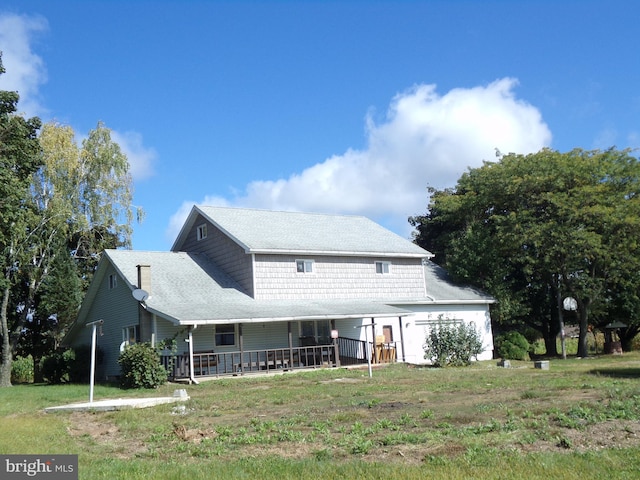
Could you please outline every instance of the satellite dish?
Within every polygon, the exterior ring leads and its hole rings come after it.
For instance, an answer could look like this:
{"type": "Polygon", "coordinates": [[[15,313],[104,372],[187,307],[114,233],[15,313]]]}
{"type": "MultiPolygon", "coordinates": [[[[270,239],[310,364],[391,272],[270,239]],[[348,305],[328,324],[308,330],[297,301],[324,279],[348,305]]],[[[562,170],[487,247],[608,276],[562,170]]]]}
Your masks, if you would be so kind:
{"type": "Polygon", "coordinates": [[[577,302],[574,298],[570,297],[566,297],[563,301],[563,306],[564,310],[571,311],[576,311],[577,309],[577,302]]]}
{"type": "Polygon", "coordinates": [[[142,289],[136,289],[132,291],[132,294],[135,299],[140,302],[144,302],[149,296],[148,292],[142,289]]]}

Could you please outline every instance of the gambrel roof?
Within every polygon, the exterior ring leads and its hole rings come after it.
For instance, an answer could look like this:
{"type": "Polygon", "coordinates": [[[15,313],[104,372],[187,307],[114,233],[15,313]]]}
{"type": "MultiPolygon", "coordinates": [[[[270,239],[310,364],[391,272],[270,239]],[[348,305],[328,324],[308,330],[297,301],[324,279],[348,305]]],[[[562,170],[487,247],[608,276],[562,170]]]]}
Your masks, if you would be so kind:
{"type": "Polygon", "coordinates": [[[319,255],[323,254],[361,256],[429,258],[432,254],[406,239],[386,229],[368,218],[360,216],[274,211],[251,209],[204,206],[194,206],[171,250],[179,250],[185,239],[200,215],[221,230],[249,253],[281,253],[319,255]]]}

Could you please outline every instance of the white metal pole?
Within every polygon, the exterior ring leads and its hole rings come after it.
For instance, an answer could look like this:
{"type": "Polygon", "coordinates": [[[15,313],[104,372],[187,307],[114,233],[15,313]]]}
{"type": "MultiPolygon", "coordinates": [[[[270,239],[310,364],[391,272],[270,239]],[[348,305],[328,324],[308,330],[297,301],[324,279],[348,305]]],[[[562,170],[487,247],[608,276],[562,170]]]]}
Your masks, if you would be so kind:
{"type": "Polygon", "coordinates": [[[92,336],[91,359],[90,382],[90,392],[89,403],[91,404],[93,401],[94,393],[95,371],[95,358],[96,352],[97,330],[97,325],[94,323],[92,326],[92,336]]]}
{"type": "Polygon", "coordinates": [[[86,324],[86,326],[92,326],[92,335],[91,358],[90,383],[90,390],[89,403],[92,404],[94,395],[95,371],[96,345],[97,341],[97,326],[103,324],[103,319],[97,321],[86,324]]]}

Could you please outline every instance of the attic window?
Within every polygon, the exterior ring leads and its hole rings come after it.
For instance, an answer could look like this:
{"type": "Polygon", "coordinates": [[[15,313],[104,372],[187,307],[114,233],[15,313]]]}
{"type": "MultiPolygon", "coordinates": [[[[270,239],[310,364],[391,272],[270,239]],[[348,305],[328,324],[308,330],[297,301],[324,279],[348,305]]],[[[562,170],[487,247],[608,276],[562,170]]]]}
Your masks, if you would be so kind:
{"type": "Polygon", "coordinates": [[[312,273],[313,271],[314,260],[296,260],[296,268],[298,273],[312,273]]]}
{"type": "Polygon", "coordinates": [[[109,277],[109,289],[113,289],[117,287],[117,276],[114,274],[110,274],[109,277]]]}
{"type": "Polygon", "coordinates": [[[197,239],[198,241],[202,240],[207,237],[207,226],[206,224],[202,224],[197,227],[197,239]]]}
{"type": "Polygon", "coordinates": [[[378,261],[379,262],[375,262],[376,269],[376,273],[381,274],[389,274],[390,272],[390,262],[386,262],[378,261]]]}

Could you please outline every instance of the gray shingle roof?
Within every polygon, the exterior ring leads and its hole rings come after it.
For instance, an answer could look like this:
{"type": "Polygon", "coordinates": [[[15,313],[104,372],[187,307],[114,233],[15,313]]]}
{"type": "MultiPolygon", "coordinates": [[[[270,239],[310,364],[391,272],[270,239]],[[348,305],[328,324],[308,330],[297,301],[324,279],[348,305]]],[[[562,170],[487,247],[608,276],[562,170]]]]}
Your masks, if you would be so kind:
{"type": "Polygon", "coordinates": [[[118,250],[107,250],[104,254],[128,282],[133,290],[137,282],[137,265],[151,265],[151,282],[150,295],[145,304],[149,310],[176,323],[188,324],[239,321],[243,322],[292,319],[357,318],[372,316],[399,316],[407,313],[406,311],[380,302],[364,300],[298,301],[257,301],[245,294],[239,285],[203,255],[183,252],[153,252],[118,250]]]}
{"type": "Polygon", "coordinates": [[[334,215],[311,213],[268,211],[264,210],[203,206],[196,206],[192,212],[192,216],[200,213],[251,253],[322,253],[344,255],[364,255],[429,257],[431,254],[408,240],[388,230],[364,216],[334,215]]]}
{"type": "Polygon", "coordinates": [[[426,261],[424,267],[427,299],[438,302],[452,302],[456,303],[465,302],[476,302],[491,303],[495,301],[492,297],[472,287],[456,284],[444,269],[431,261],[426,261]]]}

